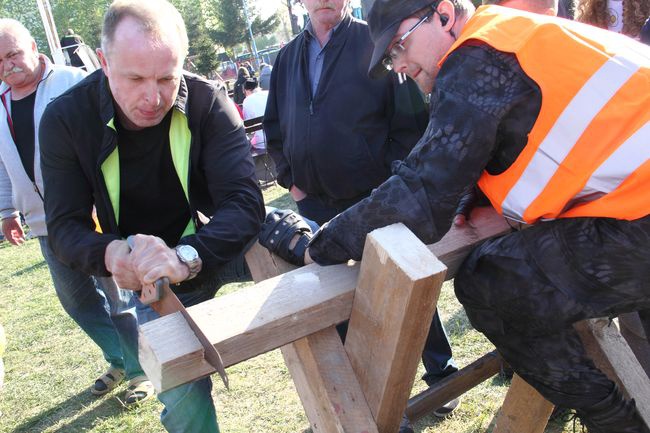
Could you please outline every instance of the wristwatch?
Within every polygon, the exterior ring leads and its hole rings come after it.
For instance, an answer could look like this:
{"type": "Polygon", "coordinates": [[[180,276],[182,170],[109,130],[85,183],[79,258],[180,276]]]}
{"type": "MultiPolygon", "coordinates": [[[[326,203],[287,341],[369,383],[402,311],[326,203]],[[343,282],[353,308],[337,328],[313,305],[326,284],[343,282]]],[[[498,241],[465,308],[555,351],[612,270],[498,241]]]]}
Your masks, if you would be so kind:
{"type": "Polygon", "coordinates": [[[202,261],[198,253],[195,248],[189,245],[184,244],[180,244],[175,247],[176,254],[180,262],[181,262],[187,266],[189,270],[189,275],[187,280],[194,278],[200,272],[202,268],[202,261]]]}

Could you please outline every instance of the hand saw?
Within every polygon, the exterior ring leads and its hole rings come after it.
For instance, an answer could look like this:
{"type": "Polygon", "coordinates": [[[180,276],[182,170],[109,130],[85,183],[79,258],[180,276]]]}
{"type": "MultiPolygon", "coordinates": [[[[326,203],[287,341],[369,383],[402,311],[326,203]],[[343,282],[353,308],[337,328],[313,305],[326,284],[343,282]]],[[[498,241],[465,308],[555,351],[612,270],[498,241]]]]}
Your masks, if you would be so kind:
{"type": "MultiPolygon", "coordinates": [[[[229,381],[223,365],[222,359],[219,353],[194,321],[173,291],[171,289],[168,277],[161,277],[153,284],[144,286],[139,293],[139,298],[142,303],[150,306],[161,316],[167,315],[177,312],[181,313],[194,333],[204,349],[204,356],[207,362],[214,367],[219,374],[226,388],[229,389],[229,381]]],[[[126,241],[133,250],[133,239],[130,235],[126,241]]]]}

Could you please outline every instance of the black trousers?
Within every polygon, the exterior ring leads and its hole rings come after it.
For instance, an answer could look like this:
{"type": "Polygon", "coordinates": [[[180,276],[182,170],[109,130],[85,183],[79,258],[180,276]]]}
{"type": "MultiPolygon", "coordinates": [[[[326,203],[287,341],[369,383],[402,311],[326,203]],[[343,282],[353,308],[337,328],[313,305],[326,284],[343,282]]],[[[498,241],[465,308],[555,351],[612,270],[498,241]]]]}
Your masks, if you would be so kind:
{"type": "Polygon", "coordinates": [[[554,404],[566,407],[589,410],[612,394],[615,385],[586,357],[583,345],[571,324],[586,318],[615,317],[621,313],[648,309],[650,305],[650,216],[632,222],[602,218],[561,219],[545,223],[486,242],[474,250],[464,263],[455,280],[456,295],[465,308],[472,325],[487,336],[517,373],[554,404]]]}

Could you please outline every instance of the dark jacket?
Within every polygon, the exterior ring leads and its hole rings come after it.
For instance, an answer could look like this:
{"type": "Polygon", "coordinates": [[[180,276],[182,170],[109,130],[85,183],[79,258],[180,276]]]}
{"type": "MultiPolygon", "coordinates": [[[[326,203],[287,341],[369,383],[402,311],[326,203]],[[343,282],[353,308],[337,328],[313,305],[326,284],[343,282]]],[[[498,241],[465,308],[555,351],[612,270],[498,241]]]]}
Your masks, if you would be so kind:
{"type": "Polygon", "coordinates": [[[322,265],[344,262],[351,258],[357,260],[361,258],[366,235],[375,229],[399,222],[404,224],[426,243],[436,242],[449,230],[460,198],[468,187],[475,185],[484,170],[493,175],[501,173],[513,164],[527,143],[527,137],[535,122],[541,106],[542,98],[540,88],[524,73],[514,54],[500,52],[482,43],[466,43],[448,56],[437,77],[431,100],[430,122],[425,134],[406,158],[394,166],[393,176],[373,191],[372,195],[334,218],[313,238],[309,251],[311,258],[322,265]]]}
{"type": "Polygon", "coordinates": [[[334,32],[326,47],[322,73],[316,94],[312,96],[308,70],[307,50],[309,34],[303,31],[280,51],[273,67],[269,95],[264,120],[268,151],[276,162],[279,183],[287,189],[294,185],[309,194],[323,196],[335,200],[347,200],[366,195],[389,176],[391,162],[405,157],[423,133],[427,123],[426,106],[416,89],[413,95],[408,85],[398,85],[393,76],[371,81],[366,75],[373,47],[366,24],[347,15],[334,32]],[[408,102],[396,104],[396,92],[408,102]]]}
{"type": "MultiPolygon", "coordinates": [[[[104,265],[105,248],[111,241],[121,238],[100,166],[117,145],[117,133],[108,125],[115,117],[114,104],[105,75],[100,69],[52,102],[43,115],[40,128],[41,159],[45,188],[45,209],[50,243],[57,256],[66,264],[90,274],[104,276],[109,274],[104,265]],[[98,218],[104,234],[95,233],[91,213],[93,203],[96,207],[98,218]]],[[[201,274],[233,259],[259,230],[264,212],[262,196],[254,177],[254,167],[241,120],[224,88],[191,75],[183,75],[178,95],[173,108],[186,114],[192,136],[190,152],[189,199],[192,216],[198,229],[196,234],[183,238],[179,243],[192,245],[199,252],[204,264],[201,274]],[[204,226],[199,220],[197,211],[212,219],[204,226]]]]}

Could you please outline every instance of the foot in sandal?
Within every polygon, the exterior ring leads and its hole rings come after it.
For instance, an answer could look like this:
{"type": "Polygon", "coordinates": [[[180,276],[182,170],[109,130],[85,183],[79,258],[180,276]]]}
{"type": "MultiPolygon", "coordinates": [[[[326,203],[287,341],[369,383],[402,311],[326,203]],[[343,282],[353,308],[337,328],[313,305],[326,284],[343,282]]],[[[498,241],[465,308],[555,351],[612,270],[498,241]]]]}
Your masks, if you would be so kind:
{"type": "Polygon", "coordinates": [[[105,373],[96,380],[94,384],[91,388],[91,392],[93,395],[100,396],[105,394],[109,392],[117,386],[124,379],[125,375],[124,370],[111,366],[105,373]]]}
{"type": "Polygon", "coordinates": [[[128,407],[134,406],[147,400],[153,396],[155,392],[152,383],[148,380],[146,376],[138,376],[129,380],[129,385],[124,396],[124,404],[128,407]]]}

